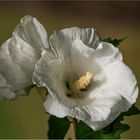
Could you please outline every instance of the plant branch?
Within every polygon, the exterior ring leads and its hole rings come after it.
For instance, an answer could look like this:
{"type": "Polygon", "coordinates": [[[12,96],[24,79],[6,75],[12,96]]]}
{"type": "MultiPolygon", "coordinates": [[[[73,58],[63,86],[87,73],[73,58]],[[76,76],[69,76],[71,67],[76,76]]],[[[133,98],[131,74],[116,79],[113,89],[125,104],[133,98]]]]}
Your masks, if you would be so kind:
{"type": "Polygon", "coordinates": [[[72,120],[73,126],[74,138],[76,140],[76,127],[77,121],[74,117],[72,120]]]}

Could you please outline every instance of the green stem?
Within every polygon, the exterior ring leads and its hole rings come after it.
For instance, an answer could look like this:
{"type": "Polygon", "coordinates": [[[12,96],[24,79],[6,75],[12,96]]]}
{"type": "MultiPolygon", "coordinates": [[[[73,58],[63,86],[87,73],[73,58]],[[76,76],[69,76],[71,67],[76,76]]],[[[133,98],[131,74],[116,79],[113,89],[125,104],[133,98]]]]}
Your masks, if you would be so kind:
{"type": "Polygon", "coordinates": [[[76,128],[77,120],[74,118],[72,119],[73,121],[72,120],[73,126],[74,138],[76,140],[76,128]]]}

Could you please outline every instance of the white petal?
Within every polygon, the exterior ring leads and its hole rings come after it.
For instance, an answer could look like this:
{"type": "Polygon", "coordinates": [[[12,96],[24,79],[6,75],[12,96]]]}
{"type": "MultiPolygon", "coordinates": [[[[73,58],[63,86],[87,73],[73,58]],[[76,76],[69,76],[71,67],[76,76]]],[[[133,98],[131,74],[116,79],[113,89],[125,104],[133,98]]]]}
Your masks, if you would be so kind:
{"type": "MultiPolygon", "coordinates": [[[[12,88],[12,92],[13,92],[18,95],[24,95],[26,94],[24,90],[25,89],[33,84],[32,81],[32,75],[34,68],[35,64],[38,60],[40,57],[40,53],[38,52],[31,46],[27,43],[25,42],[21,39],[17,37],[13,37],[7,41],[1,46],[0,51],[0,72],[6,81],[12,88]],[[22,94],[21,92],[22,90],[22,94]]],[[[7,91],[9,92],[8,88],[4,90],[7,91]]],[[[3,95],[4,93],[4,92],[2,93],[3,95]]],[[[2,92],[2,90],[0,91],[2,92]]]]}
{"type": "Polygon", "coordinates": [[[17,64],[18,66],[22,68],[23,71],[26,71],[33,72],[34,66],[35,64],[39,59],[41,55],[40,52],[39,52],[32,47],[31,45],[24,41],[19,37],[18,36],[16,37],[12,37],[8,45],[8,48],[10,56],[11,57],[13,62],[17,64]]]}
{"type": "Polygon", "coordinates": [[[94,60],[92,57],[94,54],[95,49],[94,51],[93,49],[86,46],[81,40],[77,39],[73,42],[71,49],[71,59],[70,57],[71,61],[72,67],[77,75],[79,77],[83,75],[87,72],[90,71],[88,72],[98,71],[98,67],[99,66],[95,65],[94,60]]]}
{"type": "Polygon", "coordinates": [[[91,108],[90,105],[84,107],[86,111],[91,115],[88,116],[93,116],[93,119],[88,119],[83,121],[95,130],[100,129],[106,126],[112,122],[120,113],[126,111],[130,108],[132,104],[136,102],[136,99],[138,95],[138,89],[136,79],[134,75],[130,69],[122,62],[121,61],[117,61],[113,63],[112,63],[103,69],[106,74],[106,82],[105,82],[99,87],[92,91],[90,95],[91,95],[90,98],[93,98],[93,102],[91,104],[91,108]],[[95,107],[99,109],[97,110],[103,110],[96,113],[94,110],[95,107]],[[106,118],[101,118],[102,115],[102,117],[104,116],[106,118]]]}
{"type": "Polygon", "coordinates": [[[57,100],[59,99],[57,98],[52,97],[49,93],[47,96],[47,100],[44,102],[44,106],[47,112],[49,112],[49,113],[58,117],[62,118],[66,116],[69,116],[73,118],[74,117],[80,119],[86,120],[87,118],[86,114],[81,107],[76,106],[71,108],[72,107],[68,107],[65,103],[64,105],[61,100],[57,100]]]}
{"type": "Polygon", "coordinates": [[[46,48],[48,47],[47,34],[45,29],[39,22],[36,18],[29,16],[25,16],[25,17],[21,19],[21,23],[18,25],[13,33],[13,36],[2,45],[0,49],[0,73],[5,80],[5,83],[11,87],[9,88],[1,88],[0,91],[1,89],[1,93],[3,89],[8,93],[3,93],[0,94],[5,94],[5,96],[11,92],[13,96],[15,92],[15,94],[18,95],[24,95],[26,94],[25,90],[29,88],[29,87],[33,85],[32,80],[32,76],[35,64],[39,59],[41,55],[41,49],[46,48]]]}
{"type": "MultiPolygon", "coordinates": [[[[63,104],[61,99],[57,98],[54,98],[50,103],[48,100],[48,105],[46,100],[45,106],[47,111],[52,114],[57,116],[58,117],[71,116],[83,121],[93,129],[96,130],[100,129],[106,126],[112,122],[121,112],[127,111],[134,102],[136,99],[137,93],[137,89],[136,91],[132,90],[130,90],[130,92],[132,91],[133,93],[133,101],[129,102],[129,100],[123,96],[122,96],[118,90],[119,89],[111,89],[109,88],[105,85],[100,89],[92,101],[89,100],[89,104],[87,105],[71,107],[72,108],[68,107],[68,104],[63,104]]],[[[129,95],[129,92],[126,93],[129,95]]],[[[126,84],[122,85],[125,86],[125,85],[126,84]]]]}
{"type": "Polygon", "coordinates": [[[35,70],[33,74],[34,76],[33,75],[33,80],[38,86],[42,85],[42,86],[48,83],[52,83],[48,85],[52,86],[50,85],[54,83],[53,82],[57,83],[55,82],[58,80],[62,81],[62,77],[64,70],[63,66],[64,64],[60,60],[56,60],[55,57],[55,55],[49,50],[44,50],[42,54],[42,56],[35,66],[35,70]],[[62,75],[61,73],[62,71],[62,75]]]}
{"type": "Polygon", "coordinates": [[[110,99],[106,99],[106,98],[101,101],[102,102],[101,105],[99,101],[99,103],[98,106],[99,104],[102,106],[99,106],[97,107],[99,111],[96,114],[96,111],[94,115],[99,119],[97,120],[84,120],[84,122],[94,130],[98,130],[103,128],[110,124],[111,123],[119,116],[121,112],[127,111],[130,106],[128,105],[127,104],[123,99],[119,100],[114,98],[116,100],[114,104],[113,102],[114,100],[112,101],[113,105],[109,107],[110,106],[107,106],[105,105],[108,104],[108,101],[111,102],[111,97],[110,99]],[[107,103],[104,105],[102,105],[103,101],[105,103],[107,103]]]}
{"type": "Polygon", "coordinates": [[[112,44],[104,42],[101,42],[97,48],[98,49],[94,49],[90,48],[84,44],[81,40],[77,39],[73,42],[71,49],[71,60],[72,66],[77,75],[80,76],[84,74],[88,71],[93,72],[93,74],[99,73],[103,68],[109,64],[114,62],[115,61],[122,60],[122,56],[118,49],[119,48],[114,47],[112,44]]]}
{"type": "Polygon", "coordinates": [[[82,106],[68,107],[68,105],[62,103],[62,101],[57,98],[57,99],[52,97],[51,95],[48,95],[47,99],[44,104],[46,111],[53,115],[54,115],[61,118],[67,116],[69,116],[73,118],[76,118],[83,121],[88,125],[94,130],[97,130],[102,128],[106,126],[112,122],[121,112],[127,111],[127,109],[131,106],[127,105],[127,103],[120,95],[116,95],[112,92],[108,92],[108,95],[105,91],[105,95],[97,97],[93,102],[89,103],[89,105],[82,106]],[[106,95],[108,96],[105,96],[106,95]]]}
{"type": "Polygon", "coordinates": [[[37,85],[47,87],[52,97],[49,95],[47,100],[44,105],[48,112],[59,117],[71,116],[83,121],[91,127],[92,129],[97,130],[102,128],[109,124],[122,112],[127,110],[136,100],[138,93],[137,85],[135,77],[131,71],[122,61],[122,56],[118,49],[109,43],[103,42],[100,43],[99,46],[95,47],[96,49],[88,47],[87,43],[83,38],[83,40],[78,32],[74,32],[70,30],[63,30],[53,35],[50,39],[51,46],[53,51],[49,50],[44,51],[42,57],[36,65],[34,75],[34,81],[37,85]],[[90,70],[97,73],[95,73],[94,81],[98,84],[93,83],[93,88],[91,88],[89,96],[83,100],[84,104],[78,104],[81,103],[77,100],[71,102],[71,100],[67,100],[66,96],[62,96],[66,94],[65,85],[66,80],[70,80],[69,79],[68,73],[71,77],[75,71],[78,76],[90,70]],[[86,103],[84,100],[90,101],[86,103]],[[74,102],[73,106],[71,104],[74,102]],[[100,84],[98,85],[99,80],[100,84]]]}
{"type": "Polygon", "coordinates": [[[16,94],[12,91],[12,87],[8,84],[2,75],[0,73],[0,99],[6,99],[10,100],[15,98],[16,96],[16,94]]]}
{"type": "Polygon", "coordinates": [[[130,107],[136,100],[138,93],[138,91],[135,77],[131,71],[124,63],[120,61],[115,61],[117,62],[112,63],[105,68],[104,69],[107,79],[106,83],[97,90],[96,91],[96,95],[94,95],[94,99],[90,100],[88,105],[78,106],[72,107],[68,107],[68,104],[63,104],[61,100],[58,98],[54,98],[52,102],[45,105],[47,111],[52,114],[57,116],[58,117],[71,116],[83,121],[93,129],[96,130],[100,129],[106,126],[112,122],[121,112],[127,111],[130,107]],[[48,108],[46,107],[49,106],[48,108]]]}
{"type": "Polygon", "coordinates": [[[96,51],[95,50],[94,58],[92,58],[96,60],[94,61],[102,68],[106,67],[107,65],[115,61],[119,61],[118,60],[122,61],[122,55],[118,48],[113,46],[112,44],[105,42],[100,42],[100,43],[96,51]]]}
{"type": "Polygon", "coordinates": [[[56,98],[61,98],[62,96],[62,100],[65,102],[67,102],[67,97],[68,99],[66,92],[67,94],[67,89],[66,85],[67,81],[72,80],[73,76],[74,76],[72,72],[69,60],[70,59],[66,60],[56,59],[56,57],[52,51],[47,49],[43,51],[41,59],[39,60],[35,66],[35,69],[33,75],[33,81],[36,85],[44,87],[46,87],[49,91],[52,96],[56,96],[56,98]]]}
{"type": "Polygon", "coordinates": [[[69,108],[65,106],[57,100],[52,97],[52,96],[48,94],[47,96],[47,100],[44,102],[44,106],[47,112],[48,112],[53,115],[58,116],[56,117],[62,118],[66,116],[70,113],[70,109],[69,108]]]}
{"type": "Polygon", "coordinates": [[[137,82],[135,76],[129,67],[127,66],[122,62],[118,61],[117,63],[117,61],[111,64],[106,67],[105,68],[104,70],[106,74],[107,80],[106,85],[105,85],[107,90],[108,87],[108,90],[112,90],[117,91],[115,92],[124,98],[131,104],[135,103],[136,99],[138,95],[138,91],[137,82]]]}
{"type": "Polygon", "coordinates": [[[95,29],[91,28],[89,28],[81,29],[77,27],[72,27],[74,28],[65,29],[55,32],[50,38],[50,44],[52,48],[53,49],[54,49],[57,54],[57,55],[61,57],[62,54],[64,57],[68,57],[70,53],[69,54],[73,41],[76,39],[82,40],[84,43],[85,44],[89,47],[96,49],[100,41],[100,38],[97,33],[95,29]]]}
{"type": "Polygon", "coordinates": [[[48,46],[47,32],[46,31],[42,24],[35,18],[31,16],[26,16],[21,19],[21,23],[18,25],[13,33],[13,36],[17,36],[24,40],[26,42],[39,51],[44,47],[47,48],[48,46]]]}
{"type": "Polygon", "coordinates": [[[32,83],[32,74],[34,67],[35,64],[39,58],[40,54],[35,53],[34,49],[28,44],[25,42],[24,42],[18,38],[12,38],[2,45],[0,49],[0,73],[2,74],[9,84],[13,86],[16,90],[20,90],[20,89],[25,87],[28,85],[30,86],[32,83]]]}
{"type": "Polygon", "coordinates": [[[125,101],[124,101],[118,96],[113,96],[111,92],[106,98],[99,98],[94,101],[88,105],[84,106],[76,106],[71,108],[64,104],[59,100],[54,98],[50,95],[48,95],[47,99],[44,104],[46,111],[53,115],[54,115],[61,118],[67,116],[73,117],[83,121],[90,126],[93,130],[97,130],[102,128],[106,126],[112,122],[120,113],[127,110],[128,109],[126,106],[125,101]]]}

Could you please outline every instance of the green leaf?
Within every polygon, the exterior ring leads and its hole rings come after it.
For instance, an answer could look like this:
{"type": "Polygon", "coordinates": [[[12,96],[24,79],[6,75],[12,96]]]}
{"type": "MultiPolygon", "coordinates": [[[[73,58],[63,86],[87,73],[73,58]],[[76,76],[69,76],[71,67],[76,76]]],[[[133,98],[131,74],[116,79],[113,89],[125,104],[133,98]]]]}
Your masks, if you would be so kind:
{"type": "Polygon", "coordinates": [[[124,120],[124,117],[127,116],[135,115],[140,114],[140,110],[134,105],[132,105],[132,107],[126,112],[121,113],[116,120],[115,120],[109,125],[101,130],[102,131],[101,136],[102,140],[104,138],[108,139],[110,138],[115,139],[119,139],[121,134],[126,131],[130,128],[129,125],[125,124],[124,124],[120,121],[124,120]]]}
{"type": "Polygon", "coordinates": [[[128,36],[118,39],[113,39],[110,37],[103,39],[103,41],[110,43],[117,47],[118,46],[119,46],[121,42],[125,40],[127,37],[128,36]]]}
{"type": "Polygon", "coordinates": [[[120,114],[120,116],[109,125],[106,127],[98,131],[94,131],[88,126],[81,121],[76,126],[76,135],[78,139],[119,139],[121,134],[126,131],[130,128],[129,125],[125,124],[124,124],[121,122],[125,116],[136,115],[136,114],[140,114],[140,111],[134,104],[128,111],[120,114]]]}
{"type": "Polygon", "coordinates": [[[120,134],[128,130],[129,128],[130,127],[126,124],[122,124],[121,122],[117,121],[114,122],[106,128],[103,129],[98,131],[94,131],[88,126],[82,122],[78,123],[76,129],[76,135],[77,139],[118,139],[120,138],[120,134]]]}
{"type": "Polygon", "coordinates": [[[119,139],[120,138],[120,134],[121,134],[126,131],[130,128],[129,125],[121,123],[121,122],[116,119],[115,121],[108,126],[104,128],[101,130],[99,131],[101,131],[101,135],[100,138],[103,139],[119,139]]]}
{"type": "Polygon", "coordinates": [[[99,139],[100,135],[100,133],[101,132],[97,131],[96,132],[92,130],[89,126],[87,126],[84,122],[80,121],[80,122],[76,124],[76,129],[75,127],[76,133],[76,138],[79,139],[99,139]]]}
{"type": "Polygon", "coordinates": [[[119,117],[117,118],[121,121],[124,120],[124,117],[127,116],[135,115],[140,114],[140,110],[134,105],[136,104],[132,105],[132,107],[126,112],[121,113],[119,117]]]}
{"type": "Polygon", "coordinates": [[[68,119],[66,118],[58,118],[54,116],[51,115],[49,118],[49,119],[48,123],[49,121],[49,126],[48,137],[50,139],[63,139],[68,130],[70,126],[70,123],[68,119]]]}

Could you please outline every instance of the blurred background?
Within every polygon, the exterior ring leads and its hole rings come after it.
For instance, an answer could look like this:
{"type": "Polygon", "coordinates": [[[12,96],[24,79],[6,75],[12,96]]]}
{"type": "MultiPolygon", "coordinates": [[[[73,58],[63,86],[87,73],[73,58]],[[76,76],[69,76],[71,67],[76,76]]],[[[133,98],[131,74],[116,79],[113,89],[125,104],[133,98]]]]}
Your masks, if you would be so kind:
{"type": "MultiPolygon", "coordinates": [[[[121,38],[125,36],[129,36],[119,47],[123,54],[125,63],[127,63],[136,75],[136,77],[138,80],[138,85],[140,85],[140,26],[140,2],[137,1],[133,2],[131,1],[117,2],[109,1],[111,2],[103,1],[105,2],[89,1],[90,2],[82,1],[77,2],[71,1],[64,1],[62,2],[58,1],[54,1],[30,2],[24,1],[18,2],[0,2],[0,45],[5,41],[11,36],[12,32],[23,16],[27,15],[31,15],[37,17],[40,22],[44,25],[47,31],[50,36],[55,30],[57,30],[74,26],[85,27],[93,27],[97,29],[102,38],[110,37],[117,38],[121,38]]],[[[15,139],[16,138],[41,139],[46,138],[47,126],[47,116],[44,109],[42,100],[35,90],[32,90],[28,97],[19,97],[14,101],[0,101],[0,138],[11,138],[15,139]]],[[[128,131],[121,135],[123,139],[136,139],[140,138],[140,132],[139,134],[140,126],[140,115],[136,115],[125,119],[125,121],[132,127],[128,131]]],[[[135,105],[140,108],[140,97],[135,105]]]]}

